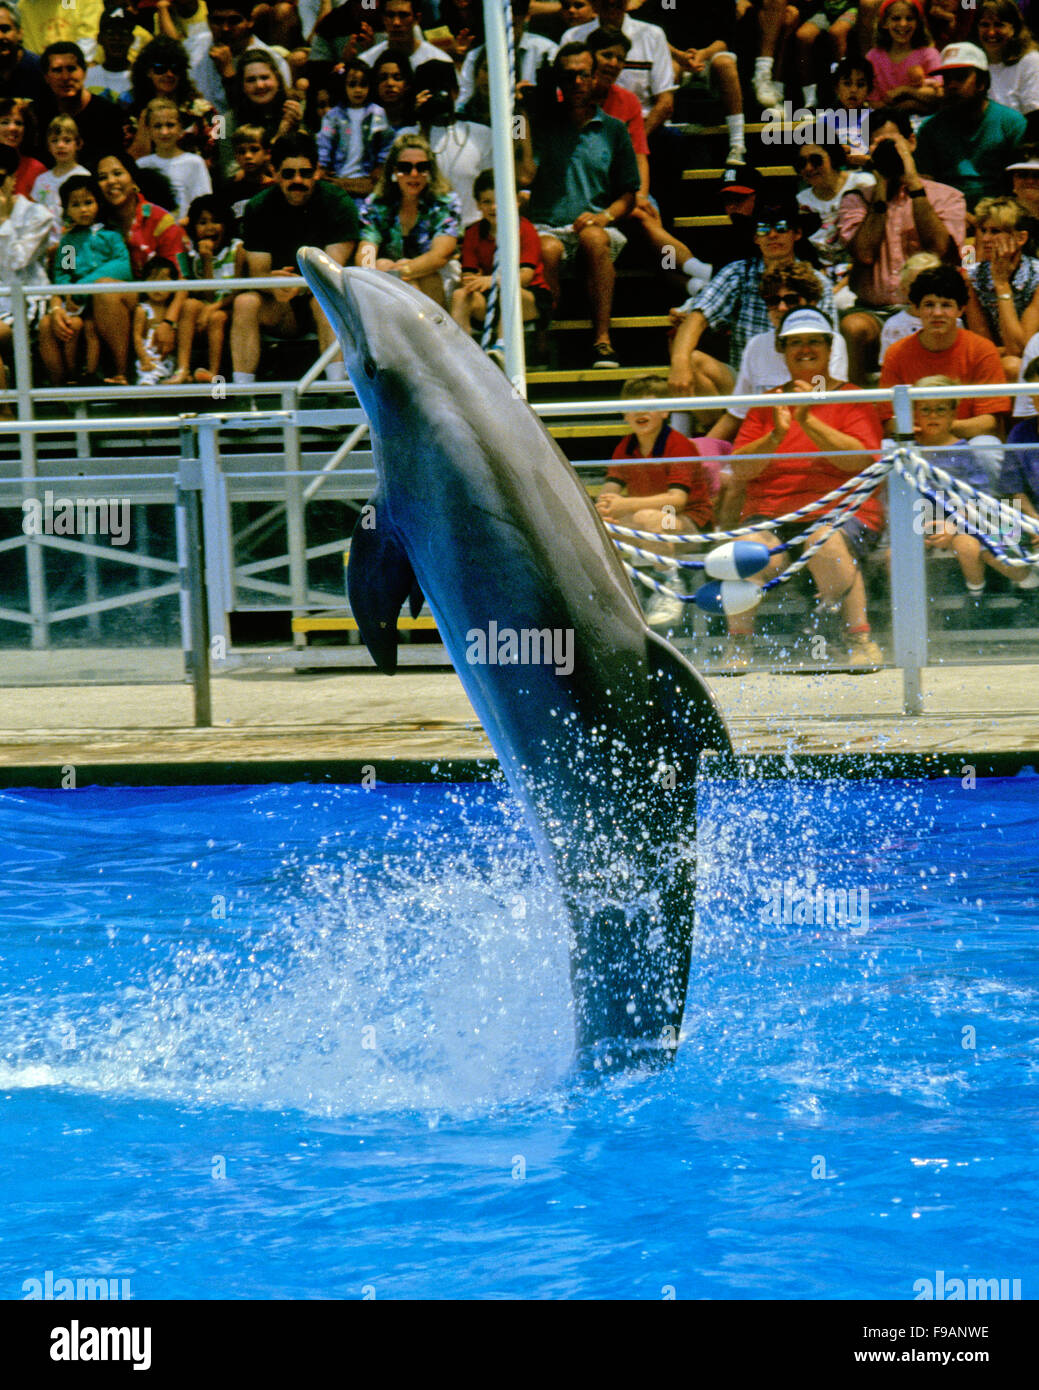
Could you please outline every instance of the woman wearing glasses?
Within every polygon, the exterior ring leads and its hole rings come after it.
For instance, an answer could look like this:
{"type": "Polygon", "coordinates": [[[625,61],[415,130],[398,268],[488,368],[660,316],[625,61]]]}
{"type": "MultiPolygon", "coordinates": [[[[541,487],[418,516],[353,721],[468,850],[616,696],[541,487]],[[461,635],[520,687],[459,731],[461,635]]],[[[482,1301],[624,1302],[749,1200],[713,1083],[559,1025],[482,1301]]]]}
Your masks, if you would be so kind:
{"type": "MultiPolygon", "coordinates": [[[[837,230],[837,215],[840,202],[844,194],[858,188],[874,186],[874,178],[871,172],[848,169],[844,149],[836,141],[831,144],[809,144],[798,147],[793,162],[806,187],[796,195],[798,204],[818,216],[821,226],[808,238],[816,249],[820,264],[837,291],[846,285],[850,263],[848,251],[837,230]]],[[[845,304],[838,299],[838,307],[850,307],[854,297],[849,293],[845,304]]]]}
{"type": "Polygon", "coordinates": [[[459,276],[454,258],[460,232],[459,200],[440,173],[428,141],[422,135],[406,134],[399,136],[389,151],[373,193],[360,207],[361,232],[356,264],[390,272],[425,292],[438,303],[446,306],[448,289],[459,276]]]}
{"type": "Polygon", "coordinates": [[[157,96],[174,100],[180,109],[183,132],[183,148],[187,151],[200,154],[210,165],[216,147],[214,125],[217,115],[215,108],[200,95],[188,73],[188,60],[184,47],[173,39],[161,35],[145,45],[134,61],[128,102],[136,121],[136,131],[129,152],[134,159],[154,152],[145,122],[140,119],[149,102],[157,96]]]}

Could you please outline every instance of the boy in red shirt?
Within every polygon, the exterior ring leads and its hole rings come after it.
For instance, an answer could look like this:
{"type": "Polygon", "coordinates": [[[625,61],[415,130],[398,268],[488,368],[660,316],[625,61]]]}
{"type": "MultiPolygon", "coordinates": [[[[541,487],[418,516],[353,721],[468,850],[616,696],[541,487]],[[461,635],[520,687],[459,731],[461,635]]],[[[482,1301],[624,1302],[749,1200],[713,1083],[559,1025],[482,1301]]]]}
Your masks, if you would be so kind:
{"type": "MultiPolygon", "coordinates": [[[[612,455],[616,463],[607,473],[607,479],[595,503],[602,519],[644,531],[696,533],[711,524],[713,511],[710,487],[703,468],[695,442],[668,426],[666,412],[639,408],[624,415],[633,432],[622,439],[612,455]],[[670,462],[620,462],[624,460],[675,460],[670,462]]],[[[680,625],[685,607],[681,600],[653,591],[645,609],[650,626],[672,629],[680,625]]],[[[629,380],[622,389],[621,399],[666,398],[672,394],[664,377],[647,376],[629,380]]],[[[684,587],[682,571],[661,563],[656,568],[656,577],[674,587],[684,587]]],[[[677,547],[671,543],[640,540],[633,543],[663,556],[673,556],[677,547]]]]}
{"type": "MultiPolygon", "coordinates": [[[[492,287],[497,225],[497,210],[493,171],[487,170],[478,175],[473,186],[474,198],[483,217],[465,230],[461,252],[462,281],[452,298],[451,309],[452,317],[467,332],[472,332],[472,319],[482,324],[486,314],[488,293],[492,287]]],[[[527,218],[519,217],[521,302],[523,322],[530,322],[547,316],[552,306],[551,292],[545,278],[540,239],[534,226],[527,218]]]]}

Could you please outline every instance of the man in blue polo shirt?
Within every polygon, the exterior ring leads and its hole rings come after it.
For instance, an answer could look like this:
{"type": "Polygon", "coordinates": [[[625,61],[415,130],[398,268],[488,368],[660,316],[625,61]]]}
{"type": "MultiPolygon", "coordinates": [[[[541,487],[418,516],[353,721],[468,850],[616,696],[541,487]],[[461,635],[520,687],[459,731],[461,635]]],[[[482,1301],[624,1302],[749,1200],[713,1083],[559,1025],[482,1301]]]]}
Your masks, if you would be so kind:
{"type": "Polygon", "coordinates": [[[941,52],[941,66],[935,70],[943,79],[942,105],[938,112],[924,121],[918,130],[915,160],[920,173],[963,192],[969,210],[982,198],[1002,193],[1006,167],[1023,140],[1027,126],[1024,115],[989,98],[990,76],[987,55],[972,43],[952,43],[941,52]]]}
{"type": "Polygon", "coordinates": [[[554,77],[563,100],[557,106],[540,108],[535,117],[531,139],[525,142],[520,169],[520,182],[531,185],[528,212],[540,235],[547,281],[557,299],[561,265],[578,255],[583,263],[593,322],[593,367],[617,367],[609,334],[615,276],[613,263],[626,241],[614,224],[631,213],[640,184],[637,162],[626,124],[601,112],[592,97],[594,58],[584,43],[571,43],[561,48],[554,64],[554,77]]]}

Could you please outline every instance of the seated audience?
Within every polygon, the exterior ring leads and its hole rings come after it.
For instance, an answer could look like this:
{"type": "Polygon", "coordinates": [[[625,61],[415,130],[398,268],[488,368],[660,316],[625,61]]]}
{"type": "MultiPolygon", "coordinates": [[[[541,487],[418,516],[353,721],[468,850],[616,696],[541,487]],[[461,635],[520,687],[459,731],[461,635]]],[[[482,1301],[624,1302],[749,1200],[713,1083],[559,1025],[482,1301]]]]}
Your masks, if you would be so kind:
{"type": "Polygon", "coordinates": [[[1021,354],[1027,342],[1039,328],[1039,260],[1024,253],[1029,240],[1028,219],[1024,208],[1009,196],[982,200],[974,211],[976,260],[966,268],[971,290],[966,312],[966,327],[997,344],[1008,381],[1018,378],[1021,354]]]}
{"type": "Polygon", "coordinates": [[[1017,111],[1026,117],[1039,109],[1039,52],[1034,39],[1016,3],[1012,0],[980,0],[970,39],[984,51],[988,62],[992,99],[1003,106],[1017,111]]]}
{"type": "Polygon", "coordinates": [[[439,170],[436,160],[424,136],[403,134],[393,143],[372,193],[361,206],[357,264],[395,274],[444,306],[457,278],[451,265],[461,231],[458,200],[439,170]]]}
{"type": "Polygon", "coordinates": [[[141,156],[137,166],[142,169],[159,169],[167,178],[175,194],[175,213],[179,221],[183,221],[193,200],[212,191],[212,183],[208,168],[200,155],[185,151],[180,144],[184,135],[178,106],[172,98],[159,97],[153,99],[145,109],[141,120],[146,125],[154,153],[141,156]]]}
{"type": "Polygon", "coordinates": [[[676,84],[674,69],[666,36],[658,26],[632,17],[627,11],[633,7],[628,0],[591,0],[599,22],[579,25],[565,32],[562,38],[563,46],[578,42],[583,45],[596,27],[623,32],[631,44],[627,65],[618,80],[621,85],[629,88],[639,99],[644,117],[647,137],[651,138],[673,115],[676,84]]]}
{"type": "Polygon", "coordinates": [[[853,51],[837,64],[833,74],[833,88],[837,112],[845,112],[849,140],[842,147],[850,168],[859,168],[869,163],[869,121],[870,115],[869,94],[875,83],[873,64],[853,51]]]}
{"type": "MultiPolygon", "coordinates": [[[[969,441],[954,433],[956,403],[953,398],[913,401],[914,431],[917,443],[930,464],[990,496],[998,490],[1002,453],[997,439],[978,436],[969,441]]],[[[978,510],[968,505],[958,510],[966,523],[945,515],[931,517],[925,526],[925,544],[928,548],[951,549],[955,554],[965,585],[964,608],[968,626],[972,627],[985,617],[986,565],[1028,590],[1039,586],[1039,574],[1020,564],[1010,564],[997,558],[978,538],[974,531],[984,530],[978,510]]],[[[916,386],[955,386],[959,383],[943,374],[917,380],[916,386]]]]}
{"type": "MultiPolygon", "coordinates": [[[[99,225],[101,195],[95,179],[85,172],[73,174],[63,182],[60,194],[64,229],[54,259],[53,283],[58,287],[84,283],[128,281],[133,277],[128,247],[120,233],[99,225]]],[[[127,344],[112,342],[112,331],[119,312],[110,302],[115,295],[88,296],[58,293],[51,299],[48,311],[40,322],[39,351],[53,386],[76,380],[78,373],[78,351],[82,338],[85,348],[84,374],[91,380],[98,372],[100,353],[99,325],[104,325],[106,345],[116,360],[127,344]]]]}
{"type": "Polygon", "coordinates": [[[874,363],[882,325],[901,300],[899,278],[907,257],[923,249],[957,265],[966,227],[966,203],[960,190],[920,175],[915,158],[916,141],[907,114],[885,108],[875,114],[869,127],[874,187],[862,186],[844,194],[838,213],[838,231],[852,258],[850,285],[857,298],[856,311],[842,319],[841,329],[848,343],[851,381],[864,385],[874,363]]]}
{"type": "MultiPolygon", "coordinates": [[[[48,284],[46,266],[54,220],[48,210],[14,191],[20,156],[10,145],[0,144],[0,288],[0,331],[0,352],[7,353],[13,337],[14,307],[6,288],[15,284],[27,287],[48,284]]],[[[34,322],[43,303],[40,299],[29,300],[29,317],[34,322]]],[[[0,389],[7,389],[6,369],[0,364],[0,389]]]]}
{"type": "Polygon", "coordinates": [[[1009,165],[1007,171],[1011,177],[1013,195],[1022,205],[1032,220],[1039,223],[1039,158],[1026,150],[1025,155],[1009,165]]]}
{"type": "MultiPolygon", "coordinates": [[[[798,255],[798,243],[805,245],[795,203],[782,206],[762,207],[757,214],[754,256],[728,265],[703,289],[671,315],[678,327],[671,344],[670,382],[676,393],[700,397],[732,394],[735,375],[749,339],[771,329],[768,307],[759,292],[763,272],[791,267],[798,255]],[[699,349],[699,342],[707,329],[717,332],[726,328],[730,332],[728,362],[722,362],[699,349]]],[[[834,322],[836,313],[829,281],[825,281],[819,306],[825,317],[834,322]]],[[[714,423],[701,418],[701,425],[714,423]]]]}
{"type": "Polygon", "coordinates": [[[664,227],[657,204],[650,196],[650,152],[641,107],[634,93],[616,84],[630,50],[630,42],[622,32],[596,29],[586,41],[595,61],[592,92],[593,100],[604,113],[624,121],[632,142],[640,177],[640,185],[633,210],[619,229],[627,237],[633,237],[651,251],[653,261],[663,267],[678,271],[692,256],[691,249],[671,231],[664,227]]]}
{"type": "Polygon", "coordinates": [[[205,0],[156,0],[155,33],[183,44],[196,40],[202,35],[208,35],[205,0]]]}
{"type": "Polygon", "coordinates": [[[854,0],[822,0],[817,9],[796,28],[797,56],[797,68],[805,106],[814,110],[817,104],[818,92],[817,76],[824,63],[828,66],[832,56],[838,61],[845,56],[849,35],[856,25],[857,11],[854,0]],[[820,50],[826,54],[825,59],[819,59],[820,50]]]}
{"type": "MultiPolygon", "coordinates": [[[[101,212],[107,226],[121,233],[128,246],[134,279],[139,277],[148,261],[157,254],[172,262],[183,274],[185,249],[184,234],[172,213],[144,198],[140,189],[141,173],[129,155],[110,153],[101,156],[94,169],[101,198],[101,212]]],[[[133,315],[137,305],[137,293],[130,291],[95,297],[94,315],[99,334],[111,351],[113,362],[111,375],[104,379],[110,384],[126,384],[133,315]]],[[[164,353],[172,351],[177,335],[177,323],[186,296],[181,293],[174,296],[163,322],[157,325],[157,335],[164,353]]]]}
{"type": "Polygon", "coordinates": [[[388,126],[384,112],[372,99],[372,70],[358,58],[346,63],[336,80],[335,100],[322,121],[317,139],[319,162],[324,177],[333,179],[352,196],[365,197],[373,190],[376,159],[377,138],[388,126]]]}
{"type": "Polygon", "coordinates": [[[373,136],[374,175],[385,159],[387,152],[399,135],[406,133],[419,133],[415,109],[416,92],[413,72],[407,60],[394,53],[388,52],[370,65],[374,98],[384,113],[384,124],[373,136]]]}
{"type": "Polygon", "coordinates": [[[86,175],[89,171],[77,161],[82,142],[75,122],[71,117],[57,116],[48,125],[46,140],[48,153],[52,161],[52,167],[39,174],[33,183],[30,195],[33,201],[46,206],[54,218],[55,229],[52,235],[52,245],[57,246],[65,220],[60,194],[61,185],[73,174],[86,175]]]}
{"type": "Polygon", "coordinates": [[[900,309],[885,320],[880,338],[880,360],[882,361],[889,347],[901,339],[917,332],[921,326],[916,307],[909,298],[910,288],[917,275],[923,271],[943,264],[941,259],[930,252],[918,252],[906,261],[899,278],[902,303],[900,309]]]}
{"type": "MultiPolygon", "coordinates": [[[[536,84],[539,71],[545,63],[553,63],[559,46],[541,33],[529,32],[526,26],[530,11],[530,0],[511,0],[517,84],[536,84]]],[[[465,105],[473,96],[476,89],[477,72],[481,64],[486,65],[486,50],[481,32],[479,40],[466,55],[459,74],[459,106],[465,105]]]]}
{"type": "Polygon", "coordinates": [[[124,148],[124,113],[119,106],[102,98],[93,97],[84,87],[86,64],[82,53],[75,43],[61,41],[48,45],[41,55],[41,68],[49,93],[38,115],[46,128],[55,115],[64,114],[74,117],[83,141],[81,161],[89,167],[106,150],[124,148]]]}
{"type": "MultiPolygon", "coordinates": [[[[1039,387],[1036,395],[1031,398],[1031,414],[1014,425],[1007,438],[1007,446],[1030,446],[1026,448],[1007,448],[998,484],[998,493],[1003,496],[1012,496],[1015,502],[1026,515],[1039,519],[1039,387]]],[[[1039,384],[1039,357],[1033,359],[1023,368],[1021,380],[1039,384]]]]}
{"type": "Polygon", "coordinates": [[[952,44],[942,51],[942,64],[938,71],[944,82],[939,110],[924,121],[917,135],[917,163],[922,173],[940,182],[958,187],[971,207],[982,198],[1002,192],[1005,169],[1026,133],[1025,116],[991,99],[988,58],[975,44],[952,44]]]}
{"type": "Polygon", "coordinates": [[[237,129],[231,140],[234,159],[234,171],[225,186],[226,193],[232,200],[231,209],[236,220],[241,222],[247,202],[273,182],[270,160],[270,142],[264,127],[243,125],[237,129]]]}
{"type": "Polygon", "coordinates": [[[0,4],[0,90],[7,96],[23,98],[39,104],[48,92],[42,76],[40,61],[36,53],[27,51],[23,43],[22,25],[19,5],[12,3],[0,4]]]}
{"type": "MultiPolygon", "coordinates": [[[[201,95],[222,115],[230,114],[233,98],[233,81],[238,60],[248,50],[272,52],[253,32],[252,7],[248,0],[208,0],[207,32],[200,33],[189,43],[188,52],[190,70],[201,95]]],[[[291,72],[285,60],[276,54],[271,54],[287,90],[292,84],[291,72]]]]}
{"type": "Polygon", "coordinates": [[[436,159],[438,169],[459,200],[461,226],[465,228],[480,217],[473,191],[475,177],[493,165],[493,138],[489,127],[467,121],[456,114],[457,79],[452,65],[439,63],[421,65],[415,72],[417,122],[436,159]]]}
{"type": "Polygon", "coordinates": [[[95,55],[95,60],[87,69],[84,81],[85,88],[93,96],[117,102],[131,90],[131,73],[129,55],[134,42],[135,18],[132,5],[105,8],[100,19],[97,36],[101,52],[95,55]]]}
{"type": "Polygon", "coordinates": [[[182,147],[210,161],[215,149],[217,113],[213,105],[201,96],[188,73],[188,57],[182,45],[167,37],[159,37],[143,46],[133,63],[130,93],[126,101],[135,123],[135,133],[128,151],[135,159],[152,152],[152,145],[142,115],[149,102],[158,96],[173,100],[180,110],[183,133],[182,147]]]}
{"type": "Polygon", "coordinates": [[[797,194],[797,202],[819,218],[819,228],[808,238],[816,250],[820,265],[836,290],[846,282],[849,270],[849,252],[839,232],[838,213],[843,196],[859,188],[873,188],[875,178],[871,172],[847,169],[845,151],[837,141],[827,144],[809,143],[800,145],[795,152],[793,162],[807,187],[797,194]]]}
{"type": "MultiPolygon", "coordinates": [[[[942,375],[969,385],[1007,382],[998,351],[992,342],[960,326],[958,320],[968,300],[968,288],[961,273],[946,265],[920,272],[908,292],[920,318],[920,331],[891,345],[881,366],[880,386],[911,385],[923,377],[942,375]]],[[[993,392],[993,397],[964,397],[958,402],[953,431],[960,438],[997,434],[1002,428],[1002,417],[1010,413],[1010,399],[993,392]]],[[[890,407],[884,407],[887,418],[891,418],[890,407]]]]}
{"type": "MultiPolygon", "coordinates": [[[[868,404],[807,403],[802,407],[752,408],[740,428],[729,461],[737,489],[744,490],[739,525],[764,523],[753,537],[773,549],[807,534],[805,540],[818,540],[818,527],[810,533],[812,517],[770,529],[766,522],[810,504],[871,464],[882,440],[876,411],[868,404]]],[[[860,564],[877,545],[883,524],[882,505],[874,492],[839,529],[831,529],[807,566],[815,582],[822,615],[841,612],[852,666],[871,667],[883,662],[883,653],[871,637],[860,564]]],[[[819,378],[825,378],[827,392],[849,387],[832,376],[829,366],[834,331],[827,317],[811,307],[788,311],[775,334],[790,376],[781,391],[811,394],[819,378]]],[[[750,663],[754,625],[753,613],[729,617],[729,663],[743,667],[750,663]]],[[[780,551],[752,582],[764,583],[789,565],[789,552],[780,551]]]]}
{"type": "Polygon", "coordinates": [[[29,153],[36,145],[37,138],[34,118],[30,104],[20,99],[5,96],[0,98],[0,143],[13,149],[19,158],[14,190],[23,197],[30,197],[32,188],[36,180],[45,170],[45,165],[29,153]]]}
{"type": "MultiPolygon", "coordinates": [[[[248,202],[241,227],[248,276],[299,276],[297,253],[304,246],[317,245],[339,264],[346,266],[353,257],[359,233],[357,210],[350,196],[330,181],[318,181],[317,148],[311,136],[299,132],[282,138],[272,147],[273,184],[248,202]]],[[[260,330],[293,339],[315,329],[322,351],[334,342],[334,332],[307,287],[289,287],[283,291],[242,291],[236,295],[233,306],[231,340],[233,380],[241,384],[253,383],[260,359],[260,330]]],[[[325,368],[328,380],[341,381],[346,372],[340,359],[325,368]]]]}
{"type": "Polygon", "coordinates": [[[592,366],[617,367],[610,335],[610,324],[615,277],[613,263],[626,241],[614,224],[632,211],[639,186],[638,166],[626,126],[598,109],[592,97],[594,59],[584,43],[562,46],[555,61],[555,75],[564,98],[559,106],[538,105],[531,120],[532,132],[523,145],[520,181],[530,187],[528,213],[540,234],[546,275],[554,297],[558,298],[562,266],[577,257],[581,260],[591,310],[593,327],[592,366]]]}
{"type": "MultiPolygon", "coordinates": [[[[159,255],[150,259],[143,268],[140,278],[155,283],[156,288],[145,292],[135,307],[133,319],[133,337],[138,385],[154,385],[166,381],[174,385],[177,366],[174,354],[167,346],[167,335],[158,333],[161,328],[169,323],[166,318],[175,294],[173,283],[179,276],[178,267],[159,255]]],[[[186,381],[187,375],[182,370],[181,379],[186,381]]]]}
{"type": "MultiPolygon", "coordinates": [[[[633,431],[619,442],[613,453],[614,463],[595,502],[602,519],[639,530],[692,535],[711,525],[712,515],[711,493],[694,441],[670,427],[666,412],[638,406],[623,416],[633,431]]],[[[640,597],[651,594],[645,604],[648,625],[671,630],[681,624],[685,606],[680,599],[635,585],[640,597]]],[[[628,380],[620,393],[624,400],[667,399],[671,390],[665,378],[649,375],[628,380]]],[[[679,589],[685,588],[684,575],[688,572],[662,562],[655,568],[655,577],[679,589]]],[[[640,540],[634,543],[663,557],[673,557],[677,550],[674,543],[640,540]]]]}
{"type": "Polygon", "coordinates": [[[914,114],[928,114],[935,110],[941,91],[941,79],[930,76],[940,67],[941,57],[934,45],[924,16],[922,0],[882,0],[877,23],[876,44],[866,55],[873,68],[875,78],[869,98],[875,107],[893,107],[914,114]]]}
{"type": "MultiPolygon", "coordinates": [[[[488,297],[493,283],[497,230],[497,204],[493,171],[486,170],[474,182],[474,194],[480,218],[466,228],[461,251],[461,284],[454,292],[451,303],[452,317],[469,333],[473,319],[482,326],[485,319],[488,297]]],[[[551,311],[552,297],[545,277],[540,242],[536,229],[528,219],[521,216],[519,220],[521,308],[524,323],[545,319],[551,311]]]]}
{"type": "MultiPolygon", "coordinates": [[[[785,314],[796,307],[817,307],[822,299],[824,284],[819,271],[807,262],[795,261],[790,264],[765,271],[761,277],[759,291],[768,313],[771,328],[750,338],[747,342],[738,365],[738,374],[731,394],[738,396],[758,395],[773,390],[789,379],[786,361],[776,344],[775,334],[785,314]]],[[[708,432],[710,438],[733,440],[748,412],[743,405],[732,405],[726,409],[708,432]]],[[[843,338],[838,333],[833,340],[829,368],[835,379],[847,380],[847,349],[843,338]]]]}
{"type": "Polygon", "coordinates": [[[237,59],[235,74],[230,90],[234,126],[245,125],[264,127],[272,146],[277,139],[301,129],[303,114],[303,98],[297,89],[288,90],[274,54],[260,50],[248,50],[237,59]]]}
{"type": "Polygon", "coordinates": [[[421,32],[422,16],[422,7],[418,0],[384,0],[381,13],[384,35],[383,39],[358,54],[368,63],[374,64],[387,53],[392,53],[409,64],[412,70],[420,64],[429,61],[453,62],[452,58],[434,45],[417,35],[416,26],[421,32]]]}
{"type": "MultiPolygon", "coordinates": [[[[236,234],[234,214],[212,195],[197,197],[191,204],[188,215],[188,233],[190,245],[188,256],[189,278],[199,280],[240,278],[246,271],[246,258],[241,239],[236,234]]],[[[209,383],[220,374],[227,324],[235,294],[192,289],[182,311],[178,327],[178,346],[187,338],[189,359],[196,339],[204,338],[207,350],[207,367],[195,369],[194,381],[209,383]]]]}

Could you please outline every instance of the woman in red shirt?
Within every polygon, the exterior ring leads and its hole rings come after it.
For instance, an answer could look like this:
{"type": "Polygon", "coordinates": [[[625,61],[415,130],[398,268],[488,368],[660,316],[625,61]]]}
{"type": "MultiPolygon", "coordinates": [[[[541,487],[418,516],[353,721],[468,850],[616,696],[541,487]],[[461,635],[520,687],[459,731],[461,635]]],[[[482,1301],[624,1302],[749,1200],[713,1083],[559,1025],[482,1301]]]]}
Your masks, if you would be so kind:
{"type": "MultiPolygon", "coordinates": [[[[883,438],[878,417],[872,406],[855,403],[807,403],[803,406],[751,409],[738,432],[729,462],[737,485],[745,489],[740,521],[741,526],[767,520],[807,506],[871,464],[883,438]]],[[[883,663],[883,652],[870,636],[864,585],[859,563],[876,546],[883,524],[882,506],[874,492],[839,529],[830,530],[825,541],[808,562],[822,611],[842,611],[852,666],[872,666],[883,663]]],[[[854,389],[830,376],[829,361],[834,329],[820,310],[805,307],[789,310],[777,329],[777,344],[792,378],[778,390],[788,393],[854,389]]],[[[753,626],[752,614],[729,618],[731,664],[749,665],[753,626]]],[[[800,522],[757,533],[754,538],[773,548],[802,535],[825,507],[800,522]]],[[[761,584],[787,568],[790,552],[779,552],[754,580],[761,584]]]]}
{"type": "MultiPolygon", "coordinates": [[[[144,200],[138,186],[139,175],[135,162],[125,153],[109,153],[97,160],[95,173],[103,201],[102,213],[108,226],[120,232],[128,244],[134,277],[139,279],[147,262],[154,256],[165,257],[178,267],[179,274],[183,276],[186,263],[186,249],[183,231],[171,213],[144,200]]],[[[126,384],[133,315],[138,295],[132,291],[94,296],[94,314],[98,332],[112,354],[114,365],[112,376],[105,378],[107,384],[126,384]]],[[[163,322],[155,327],[155,348],[162,356],[172,352],[177,338],[177,324],[186,293],[174,295],[167,307],[163,322]]]]}

